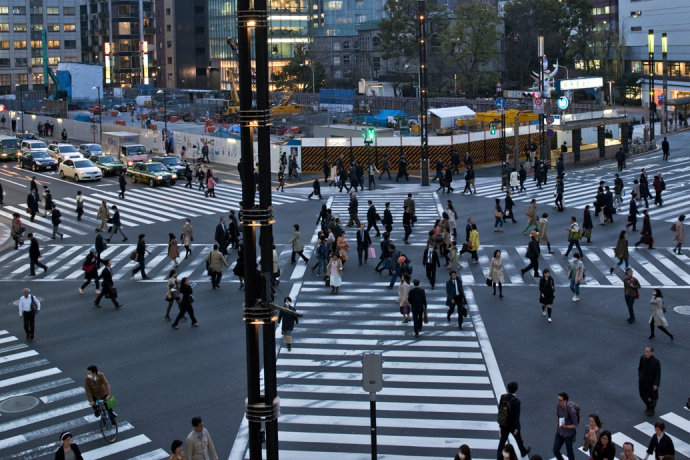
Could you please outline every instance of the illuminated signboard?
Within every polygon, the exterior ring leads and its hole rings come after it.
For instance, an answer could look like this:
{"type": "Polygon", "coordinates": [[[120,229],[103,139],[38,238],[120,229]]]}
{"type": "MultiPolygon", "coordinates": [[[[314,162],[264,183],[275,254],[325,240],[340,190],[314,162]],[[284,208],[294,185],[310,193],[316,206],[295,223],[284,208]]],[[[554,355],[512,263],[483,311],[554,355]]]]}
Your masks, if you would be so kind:
{"type": "Polygon", "coordinates": [[[603,77],[587,77],[584,78],[560,80],[560,90],[562,91],[582,89],[594,88],[603,87],[603,77]]]}

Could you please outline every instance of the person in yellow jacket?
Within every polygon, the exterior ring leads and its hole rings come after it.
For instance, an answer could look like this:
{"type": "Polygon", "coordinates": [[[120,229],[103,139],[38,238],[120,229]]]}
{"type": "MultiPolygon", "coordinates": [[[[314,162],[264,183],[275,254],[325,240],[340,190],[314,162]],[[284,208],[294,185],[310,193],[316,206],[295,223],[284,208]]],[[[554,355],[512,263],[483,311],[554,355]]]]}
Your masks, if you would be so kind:
{"type": "Polygon", "coordinates": [[[472,223],[472,229],[469,234],[468,250],[473,258],[471,263],[475,264],[478,263],[478,251],[480,243],[479,240],[479,236],[476,224],[472,223]]]}

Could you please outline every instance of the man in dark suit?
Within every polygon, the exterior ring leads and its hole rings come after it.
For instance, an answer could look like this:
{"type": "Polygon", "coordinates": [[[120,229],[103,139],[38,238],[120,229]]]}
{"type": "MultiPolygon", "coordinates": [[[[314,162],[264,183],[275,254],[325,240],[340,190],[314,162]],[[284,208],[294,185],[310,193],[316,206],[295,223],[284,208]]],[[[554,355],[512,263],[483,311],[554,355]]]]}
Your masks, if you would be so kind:
{"type": "Polygon", "coordinates": [[[376,237],[380,237],[381,234],[376,222],[377,220],[377,213],[376,209],[371,200],[368,200],[368,204],[369,206],[367,210],[367,233],[373,227],[376,231],[376,237]]]}
{"type": "Polygon", "coordinates": [[[31,216],[30,221],[34,221],[35,217],[39,210],[39,202],[38,191],[32,190],[27,197],[27,209],[31,216]]]}
{"type": "Polygon", "coordinates": [[[346,227],[353,227],[355,223],[357,226],[361,225],[357,214],[358,212],[358,201],[355,193],[350,193],[350,201],[348,206],[349,220],[346,227]]]}
{"type": "Polygon", "coordinates": [[[94,304],[95,306],[100,308],[99,302],[103,296],[111,299],[116,309],[119,309],[122,305],[117,300],[117,293],[115,289],[112,277],[111,264],[108,259],[103,259],[104,268],[99,277],[102,281],[102,289],[96,298],[94,304]]]}
{"type": "Polygon", "coordinates": [[[320,189],[320,184],[318,178],[315,178],[313,184],[312,183],[313,189],[313,191],[308,195],[308,199],[315,195],[321,200],[322,198],[323,200],[320,189]]]}
{"type": "Polygon", "coordinates": [[[28,233],[28,237],[30,241],[29,253],[30,261],[30,276],[35,276],[35,266],[43,267],[44,273],[47,272],[47,266],[42,263],[38,260],[41,255],[39,245],[37,240],[32,233],[28,233]]]}
{"type": "Polygon", "coordinates": [[[216,227],[214,237],[215,241],[218,243],[220,251],[224,255],[228,255],[227,248],[227,234],[226,221],[225,217],[221,217],[219,224],[216,227]]]}
{"type": "Polygon", "coordinates": [[[521,458],[527,456],[532,449],[529,447],[525,448],[521,435],[520,416],[521,402],[515,395],[518,388],[518,382],[510,382],[507,386],[508,393],[502,395],[499,401],[499,416],[500,438],[497,454],[497,460],[503,460],[503,456],[502,451],[507,441],[510,434],[513,434],[518,446],[521,458]],[[510,408],[508,418],[502,425],[500,418],[501,407],[504,403],[504,401],[508,403],[510,408]]]}
{"type": "Polygon", "coordinates": [[[436,276],[436,269],[440,266],[440,262],[437,251],[435,249],[433,244],[429,244],[427,249],[424,251],[422,263],[425,266],[427,279],[428,279],[432,288],[433,290],[435,286],[436,276]]]}
{"type": "Polygon", "coordinates": [[[653,416],[655,407],[658,399],[658,387],[660,383],[661,370],[660,369],[660,362],[654,356],[654,348],[648,345],[645,349],[644,355],[640,357],[638,368],[638,373],[639,381],[638,386],[640,396],[646,406],[646,416],[653,416]]]}
{"type": "Polygon", "coordinates": [[[414,287],[408,292],[408,300],[411,306],[411,310],[413,318],[414,329],[415,337],[419,337],[419,333],[422,328],[424,315],[427,309],[427,302],[424,290],[419,287],[420,282],[419,279],[414,279],[413,282],[414,287]]]}
{"type": "Polygon", "coordinates": [[[357,232],[356,238],[357,244],[357,249],[359,265],[361,266],[364,258],[365,263],[368,259],[368,249],[371,244],[371,240],[368,232],[365,228],[364,224],[360,224],[360,228],[357,232]]]}
{"type": "Polygon", "coordinates": [[[455,271],[450,271],[450,278],[446,283],[446,304],[449,309],[447,313],[447,319],[449,323],[452,313],[453,315],[456,305],[458,308],[458,325],[461,330],[462,328],[463,316],[467,316],[467,310],[464,306],[466,302],[461,279],[457,275],[455,271]]]}
{"type": "Polygon", "coordinates": [[[104,238],[101,232],[100,228],[96,227],[95,230],[96,235],[95,240],[95,246],[97,257],[96,259],[97,269],[99,268],[102,261],[101,258],[101,253],[107,248],[107,244],[105,243],[104,238]]]}

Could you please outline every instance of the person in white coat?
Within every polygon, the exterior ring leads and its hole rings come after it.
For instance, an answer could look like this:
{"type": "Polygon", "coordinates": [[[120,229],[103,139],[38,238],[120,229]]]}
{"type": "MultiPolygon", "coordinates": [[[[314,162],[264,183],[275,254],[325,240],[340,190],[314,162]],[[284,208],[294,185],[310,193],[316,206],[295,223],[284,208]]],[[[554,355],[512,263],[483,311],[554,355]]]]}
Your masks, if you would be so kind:
{"type": "Polygon", "coordinates": [[[668,322],[664,315],[665,309],[663,305],[663,296],[659,288],[654,288],[650,302],[652,310],[652,314],[649,321],[651,335],[650,333],[649,339],[655,338],[654,329],[656,325],[659,329],[671,338],[673,342],[674,336],[665,328],[668,326],[668,322]]]}
{"type": "Polygon", "coordinates": [[[680,215],[677,220],[672,226],[671,229],[673,232],[673,240],[676,244],[673,250],[674,253],[681,255],[681,248],[684,243],[684,225],[685,215],[680,215]]]}
{"type": "Polygon", "coordinates": [[[511,173],[510,172],[509,180],[510,188],[511,192],[518,192],[519,190],[519,174],[515,168],[514,167],[511,173]]]}
{"type": "Polygon", "coordinates": [[[293,224],[294,231],[293,236],[288,242],[292,244],[291,264],[295,264],[296,262],[295,256],[298,255],[303,259],[305,263],[308,263],[308,259],[303,253],[303,245],[301,242],[301,235],[299,229],[299,224],[293,224]]]}

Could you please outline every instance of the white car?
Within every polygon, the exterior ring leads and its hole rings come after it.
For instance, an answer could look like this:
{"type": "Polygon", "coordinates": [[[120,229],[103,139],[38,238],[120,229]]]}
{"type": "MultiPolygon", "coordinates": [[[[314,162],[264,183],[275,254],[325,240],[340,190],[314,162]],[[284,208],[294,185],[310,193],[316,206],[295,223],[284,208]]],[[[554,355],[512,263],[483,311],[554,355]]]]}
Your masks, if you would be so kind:
{"type": "Polygon", "coordinates": [[[102,177],[102,173],[100,169],[93,164],[90,160],[82,158],[73,159],[67,158],[60,163],[59,170],[60,177],[64,179],[67,177],[73,178],[75,182],[86,180],[100,180],[102,177]]]}
{"type": "Polygon", "coordinates": [[[21,143],[20,149],[22,153],[27,152],[31,150],[43,150],[43,151],[47,150],[48,146],[46,143],[40,140],[23,140],[21,143]]]}
{"type": "Polygon", "coordinates": [[[71,158],[73,159],[78,158],[83,158],[83,156],[73,145],[65,143],[60,143],[58,144],[52,144],[48,146],[48,154],[60,162],[66,159],[71,158]]]}

